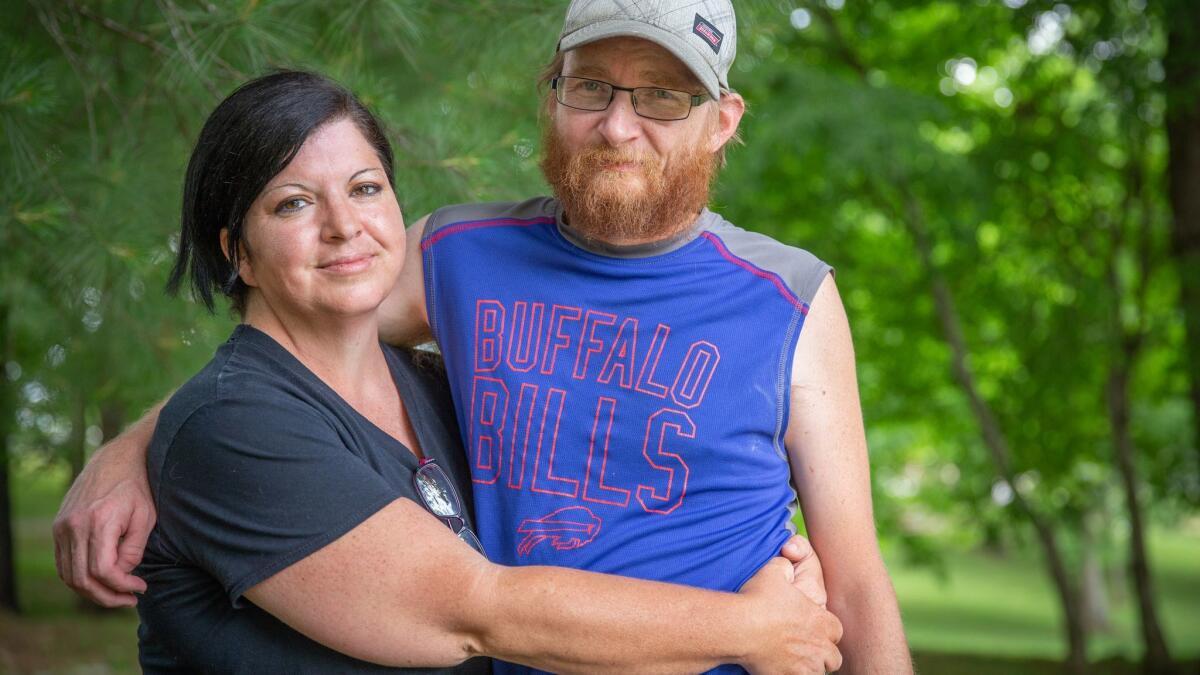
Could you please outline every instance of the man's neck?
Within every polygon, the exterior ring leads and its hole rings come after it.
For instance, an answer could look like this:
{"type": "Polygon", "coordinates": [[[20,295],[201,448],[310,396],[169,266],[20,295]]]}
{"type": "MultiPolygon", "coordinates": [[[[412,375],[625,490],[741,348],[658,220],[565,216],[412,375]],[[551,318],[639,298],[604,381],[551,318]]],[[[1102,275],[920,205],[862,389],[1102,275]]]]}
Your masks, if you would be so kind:
{"type": "Polygon", "coordinates": [[[667,246],[689,232],[697,223],[702,212],[692,214],[682,213],[651,235],[644,237],[593,236],[594,228],[578,227],[565,210],[562,219],[564,225],[573,236],[589,244],[604,248],[618,249],[627,248],[653,248],[659,245],[667,246]]]}

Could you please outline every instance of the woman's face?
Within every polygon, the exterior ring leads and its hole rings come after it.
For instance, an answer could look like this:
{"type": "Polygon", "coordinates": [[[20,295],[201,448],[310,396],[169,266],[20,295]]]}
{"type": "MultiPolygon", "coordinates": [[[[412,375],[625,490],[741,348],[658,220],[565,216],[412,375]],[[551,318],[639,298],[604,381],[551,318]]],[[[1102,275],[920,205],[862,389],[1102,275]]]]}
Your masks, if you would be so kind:
{"type": "Polygon", "coordinates": [[[307,139],[289,165],[269,182],[246,213],[240,276],[251,287],[247,313],[254,312],[257,301],[265,302],[274,314],[350,316],[373,312],[395,284],[404,258],[405,236],[402,215],[382,164],[374,150],[350,120],[342,119],[321,126],[307,139]]]}

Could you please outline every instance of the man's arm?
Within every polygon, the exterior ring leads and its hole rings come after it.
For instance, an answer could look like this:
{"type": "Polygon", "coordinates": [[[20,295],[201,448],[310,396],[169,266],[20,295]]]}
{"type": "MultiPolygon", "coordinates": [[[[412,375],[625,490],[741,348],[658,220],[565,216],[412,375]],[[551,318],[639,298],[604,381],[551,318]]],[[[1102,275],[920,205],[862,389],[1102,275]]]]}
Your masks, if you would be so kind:
{"type": "Polygon", "coordinates": [[[87,599],[106,607],[132,606],[137,604],[135,593],[146,591],[146,583],[131,573],[140,561],[148,538],[155,522],[156,513],[146,474],[146,452],[162,406],[161,402],[120,435],[97,450],[66,495],[53,524],[56,566],[59,576],[68,586],[87,599]]]}
{"type": "Polygon", "coordinates": [[[395,666],[450,665],[476,655],[487,655],[556,672],[698,672],[726,663],[738,663],[755,672],[816,673],[837,669],[841,660],[834,645],[841,632],[836,620],[792,585],[792,565],[776,557],[736,595],[553,567],[501,567],[487,562],[411,501],[400,498],[334,542],[246,591],[247,598],[300,632],[336,650],[364,660],[395,666]]]}
{"type": "Polygon", "coordinates": [[[378,315],[380,336],[384,342],[397,346],[415,346],[432,340],[425,300],[422,252],[420,246],[428,214],[408,228],[404,264],[396,286],[380,306],[378,315]]]}
{"type": "Polygon", "coordinates": [[[790,420],[785,439],[809,537],[821,560],[828,596],[828,607],[842,622],[846,633],[841,647],[845,660],[843,673],[912,673],[912,667],[895,594],[879,550],[872,508],[867,448],[856,377],[855,361],[848,321],[832,275],[828,275],[815,295],[796,348],[792,376],[790,420]]]}

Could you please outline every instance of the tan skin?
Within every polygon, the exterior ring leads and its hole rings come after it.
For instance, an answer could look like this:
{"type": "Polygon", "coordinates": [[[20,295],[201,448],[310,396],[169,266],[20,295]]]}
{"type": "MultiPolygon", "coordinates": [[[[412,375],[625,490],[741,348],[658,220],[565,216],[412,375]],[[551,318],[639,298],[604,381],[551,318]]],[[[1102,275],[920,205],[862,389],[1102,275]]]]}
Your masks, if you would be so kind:
{"type": "MultiPolygon", "coordinates": [[[[840,624],[798,589],[793,564],[781,558],[771,561],[737,595],[565,569],[542,567],[510,568],[492,564],[458,540],[449,529],[411,501],[399,498],[335,541],[246,591],[249,600],[310,638],[349,655],[391,666],[445,666],[482,654],[560,672],[673,672],[703,670],[722,663],[738,663],[755,672],[811,673],[838,667],[840,624]]],[[[406,244],[402,218],[376,155],[351,122],[342,119],[320,128],[306,141],[291,164],[273,179],[248,211],[239,274],[249,288],[244,321],[268,334],[382,429],[416,449],[415,439],[378,344],[377,308],[394,287],[404,260],[406,244]]],[[[801,570],[816,560],[809,552],[800,551],[801,570]]]]}
{"type": "MultiPolygon", "coordinates": [[[[819,288],[797,345],[792,376],[791,417],[785,438],[809,533],[825,568],[829,606],[846,625],[844,672],[911,673],[911,666],[893,590],[880,556],[873,523],[866,444],[859,403],[850,328],[832,275],[819,288]]],[[[658,123],[634,115],[626,92],[619,92],[607,112],[586,112],[561,109],[549,102],[552,122],[579,146],[598,142],[628,146],[668,161],[685,143],[703,143],[715,152],[736,132],[745,104],[732,93],[698,108],[687,121],[658,123]]],[[[133,544],[123,547],[121,558],[107,551],[98,556],[109,565],[92,567],[119,585],[108,585],[107,592],[135,590],[140,581],[124,572],[132,568],[111,561],[133,559],[138,536],[144,538],[146,507],[129,506],[142,500],[146,489],[135,474],[111,468],[123,459],[119,457],[89,476],[78,494],[97,494],[90,511],[86,503],[63,505],[68,518],[80,513],[96,514],[102,542],[131,522],[133,544]]],[[[618,38],[568,52],[563,73],[590,76],[624,86],[661,86],[680,89],[675,78],[688,76],[680,64],[649,42],[618,38]]],[[[415,344],[429,337],[418,243],[424,226],[424,218],[408,230],[408,256],[396,289],[381,306],[382,334],[390,343],[415,344]]],[[[626,167],[611,167],[611,178],[626,190],[638,190],[640,178],[626,167]]],[[[820,569],[816,557],[802,544],[805,569],[820,569]]],[[[59,539],[79,539],[84,527],[63,528],[59,539]]],[[[80,574],[94,589],[99,585],[94,575],[80,574]]],[[[686,227],[690,221],[682,217],[677,227],[686,227]]],[[[114,447],[113,452],[134,452],[114,447]]]]}

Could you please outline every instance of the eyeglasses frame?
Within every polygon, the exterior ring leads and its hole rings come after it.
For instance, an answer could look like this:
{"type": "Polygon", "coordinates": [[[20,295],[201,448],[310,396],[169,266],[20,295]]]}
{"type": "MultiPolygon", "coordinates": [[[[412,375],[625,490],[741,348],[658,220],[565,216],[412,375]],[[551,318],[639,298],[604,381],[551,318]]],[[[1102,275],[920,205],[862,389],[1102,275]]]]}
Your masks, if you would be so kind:
{"type": "Polygon", "coordinates": [[[449,481],[449,477],[433,457],[424,457],[413,474],[413,487],[425,509],[436,518],[446,524],[459,539],[480,553],[485,555],[481,542],[465,520],[463,502],[453,484],[449,481]],[[429,503],[419,483],[421,474],[432,475],[436,472],[447,480],[432,480],[452,498],[455,513],[445,516],[438,514],[429,503]]]}
{"type": "Polygon", "coordinates": [[[711,99],[711,95],[705,92],[696,95],[686,91],[661,87],[646,86],[629,88],[620,86],[601,80],[560,74],[551,80],[551,89],[556,90],[555,98],[558,103],[572,109],[593,112],[599,112],[607,110],[611,106],[617,91],[629,92],[631,100],[631,106],[635,114],[641,117],[657,121],[680,121],[689,118],[692,109],[711,99]],[[638,111],[635,91],[640,89],[658,89],[683,94],[689,97],[690,104],[686,114],[682,117],[676,118],[663,118],[651,117],[638,111]],[[581,108],[567,104],[561,100],[561,89],[556,85],[564,78],[587,81],[606,85],[611,88],[609,100],[603,108],[595,109],[581,108]]]}

